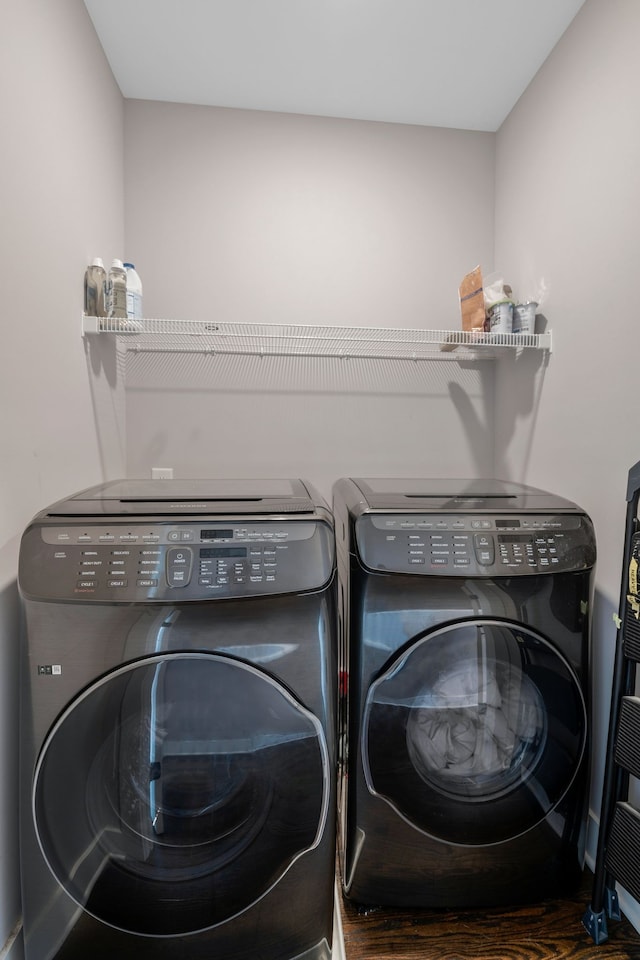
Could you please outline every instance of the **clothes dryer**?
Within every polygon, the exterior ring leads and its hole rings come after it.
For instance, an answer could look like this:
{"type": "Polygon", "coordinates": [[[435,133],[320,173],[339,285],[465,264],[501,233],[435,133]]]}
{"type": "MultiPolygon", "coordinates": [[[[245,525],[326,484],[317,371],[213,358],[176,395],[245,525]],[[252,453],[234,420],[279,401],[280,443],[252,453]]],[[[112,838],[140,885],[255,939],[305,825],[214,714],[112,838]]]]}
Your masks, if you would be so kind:
{"type": "Polygon", "coordinates": [[[42,511],[25,530],[20,549],[19,580],[26,620],[21,697],[21,856],[26,960],[226,958],[277,960],[327,960],[331,955],[334,898],[336,653],[334,532],[330,510],[308,484],[300,480],[214,481],[117,481],[76,494],[42,511]]]}
{"type": "Polygon", "coordinates": [[[341,667],[344,689],[341,818],[341,868],[345,895],[359,902],[402,906],[453,907],[510,904],[566,894],[578,886],[583,863],[588,779],[589,619],[595,549],[592,521],[576,504],[535,488],[500,481],[343,479],[334,486],[334,503],[340,579],[341,667]]]}

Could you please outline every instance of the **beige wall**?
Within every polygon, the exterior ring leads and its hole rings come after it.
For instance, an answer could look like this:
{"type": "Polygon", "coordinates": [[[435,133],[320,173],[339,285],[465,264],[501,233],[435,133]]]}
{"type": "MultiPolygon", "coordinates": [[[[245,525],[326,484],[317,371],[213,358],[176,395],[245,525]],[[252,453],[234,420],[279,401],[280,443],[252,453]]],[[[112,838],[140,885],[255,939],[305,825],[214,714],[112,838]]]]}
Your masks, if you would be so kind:
{"type": "Polygon", "coordinates": [[[121,249],[123,232],[122,101],[81,0],[9,0],[4,4],[0,40],[0,114],[2,118],[2,149],[0,153],[0,285],[3,307],[2,374],[0,378],[0,446],[3,455],[0,476],[0,640],[4,657],[0,680],[0,950],[20,915],[17,845],[17,781],[18,603],[15,583],[19,537],[29,518],[47,503],[73,489],[98,481],[103,473],[80,327],[83,271],[87,259],[99,253],[113,256],[121,249]]]}
{"type": "Polygon", "coordinates": [[[615,632],[611,614],[617,610],[621,571],[627,472],[640,457],[637,424],[637,373],[635,280],[639,263],[638,214],[640,207],[640,131],[639,116],[640,64],[636,45],[640,32],[640,4],[635,0],[588,0],[499,132],[496,147],[496,260],[517,290],[547,289],[543,309],[553,329],[554,349],[537,402],[529,415],[515,421],[509,414],[509,398],[520,382],[523,370],[505,364],[496,392],[496,442],[500,458],[511,475],[558,491],[579,501],[594,518],[599,548],[594,637],[595,719],[593,814],[599,811],[615,632]]]}
{"type": "Polygon", "coordinates": [[[126,242],[130,256],[137,255],[145,284],[145,312],[150,316],[316,324],[441,327],[458,320],[457,285],[466,270],[493,255],[494,136],[487,134],[390,124],[129,100],[125,111],[126,189],[126,242]]]}
{"type": "MultiPolygon", "coordinates": [[[[189,319],[338,325],[459,328],[458,284],[468,268],[493,260],[494,135],[388,124],[128,100],[125,126],[127,255],[135,261],[143,280],[145,315],[189,319]]],[[[127,398],[128,469],[132,475],[148,475],[151,465],[173,466],[179,476],[308,476],[330,497],[332,480],[344,474],[488,475],[493,462],[493,370],[472,365],[335,361],[155,357],[134,357],[129,372],[127,398]]]]}

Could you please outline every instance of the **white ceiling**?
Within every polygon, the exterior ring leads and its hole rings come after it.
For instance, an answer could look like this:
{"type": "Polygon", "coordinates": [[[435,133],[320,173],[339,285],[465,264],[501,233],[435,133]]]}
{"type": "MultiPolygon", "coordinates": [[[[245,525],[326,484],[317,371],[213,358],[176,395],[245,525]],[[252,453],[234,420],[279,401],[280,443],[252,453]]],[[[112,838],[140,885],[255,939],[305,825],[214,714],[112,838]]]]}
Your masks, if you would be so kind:
{"type": "Polygon", "coordinates": [[[126,98],[133,98],[489,131],[497,130],[582,5],[585,0],[84,0],[120,89],[126,98]]]}

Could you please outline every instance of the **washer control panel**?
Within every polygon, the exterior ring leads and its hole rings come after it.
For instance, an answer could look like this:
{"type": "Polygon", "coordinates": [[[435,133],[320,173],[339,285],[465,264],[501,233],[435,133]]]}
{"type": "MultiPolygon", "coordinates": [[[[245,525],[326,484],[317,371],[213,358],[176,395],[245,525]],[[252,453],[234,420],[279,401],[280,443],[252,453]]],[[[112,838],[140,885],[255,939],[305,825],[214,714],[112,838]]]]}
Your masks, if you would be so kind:
{"type": "Polygon", "coordinates": [[[333,530],[321,521],[252,520],[248,522],[231,521],[129,523],[116,522],[34,526],[26,532],[21,553],[20,588],[27,596],[51,599],[76,599],[86,601],[192,600],[263,595],[307,590],[322,587],[331,578],[334,557],[333,530]]]}
{"type": "Polygon", "coordinates": [[[585,515],[526,515],[517,517],[486,515],[431,515],[365,514],[356,520],[356,537],[358,552],[363,564],[371,569],[383,571],[452,576],[513,576],[586,569],[595,562],[595,542],[592,525],[585,515]]]}

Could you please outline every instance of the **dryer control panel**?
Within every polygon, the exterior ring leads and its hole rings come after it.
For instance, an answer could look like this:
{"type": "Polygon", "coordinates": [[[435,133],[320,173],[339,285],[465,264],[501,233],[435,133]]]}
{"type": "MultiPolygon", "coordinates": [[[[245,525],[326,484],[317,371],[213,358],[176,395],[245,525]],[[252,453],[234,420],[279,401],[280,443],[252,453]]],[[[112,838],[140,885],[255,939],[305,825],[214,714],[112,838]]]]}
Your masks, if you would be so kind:
{"type": "Polygon", "coordinates": [[[24,533],[19,576],[20,589],[29,598],[92,601],[172,601],[235,598],[312,590],[322,588],[332,577],[334,558],[333,530],[325,522],[313,520],[256,520],[249,518],[243,521],[208,520],[146,523],[94,522],[32,526],[24,533]]]}
{"type": "Polygon", "coordinates": [[[358,555],[366,567],[373,570],[426,575],[489,577],[526,575],[584,570],[594,564],[596,552],[592,523],[585,515],[527,515],[523,516],[416,514],[365,514],[355,521],[358,555]]]}

